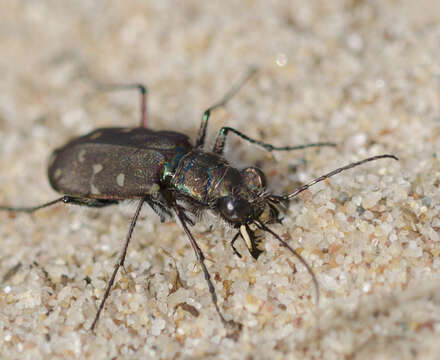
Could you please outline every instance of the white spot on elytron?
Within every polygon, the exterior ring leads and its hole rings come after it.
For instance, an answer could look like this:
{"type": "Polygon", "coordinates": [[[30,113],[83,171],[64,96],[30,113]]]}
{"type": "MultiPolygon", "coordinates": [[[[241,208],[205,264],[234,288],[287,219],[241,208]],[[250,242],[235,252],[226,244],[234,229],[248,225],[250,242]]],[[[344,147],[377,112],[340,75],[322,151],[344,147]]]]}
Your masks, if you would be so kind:
{"type": "Polygon", "coordinates": [[[91,194],[98,195],[96,194],[100,194],[100,192],[98,188],[94,185],[93,184],[94,178],[96,174],[103,170],[103,165],[101,164],[95,164],[92,166],[93,172],[90,182],[90,186],[91,194]]]}
{"type": "Polygon", "coordinates": [[[123,187],[124,185],[125,178],[125,174],[121,173],[116,177],[116,181],[118,186],[123,187]]]}
{"type": "Polygon", "coordinates": [[[246,225],[241,225],[240,228],[240,232],[249,250],[252,250],[252,243],[249,235],[245,226],[246,225]]]}
{"type": "Polygon", "coordinates": [[[230,200],[227,204],[227,208],[229,211],[233,211],[234,210],[234,206],[232,202],[230,200]]]}
{"type": "Polygon", "coordinates": [[[78,158],[79,162],[84,162],[85,158],[86,151],[85,149],[81,149],[78,154],[78,158]]]}
{"type": "Polygon", "coordinates": [[[94,164],[93,167],[93,173],[94,175],[100,172],[101,170],[102,172],[103,166],[102,164],[94,164]]]}
{"type": "Polygon", "coordinates": [[[61,169],[56,169],[55,173],[54,174],[54,178],[57,179],[63,174],[61,173],[63,173],[61,169]]]}
{"type": "Polygon", "coordinates": [[[91,189],[91,193],[95,195],[99,195],[100,193],[99,189],[97,189],[93,184],[89,185],[91,186],[90,189],[91,189]]]}
{"type": "Polygon", "coordinates": [[[99,138],[102,134],[103,133],[99,131],[97,132],[89,137],[91,138],[89,139],[93,139],[91,140],[99,138]]]}

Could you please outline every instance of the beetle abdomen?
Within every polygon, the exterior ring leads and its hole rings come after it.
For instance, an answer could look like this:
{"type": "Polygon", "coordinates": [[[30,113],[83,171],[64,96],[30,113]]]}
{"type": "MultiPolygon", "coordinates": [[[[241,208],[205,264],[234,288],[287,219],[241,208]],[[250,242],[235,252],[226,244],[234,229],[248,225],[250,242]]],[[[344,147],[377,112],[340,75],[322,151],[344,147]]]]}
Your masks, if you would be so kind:
{"type": "Polygon", "coordinates": [[[166,177],[174,171],[181,157],[192,148],[188,138],[184,135],[172,132],[158,132],[142,128],[106,128],[96,130],[84,136],[72,140],[54,152],[50,161],[48,172],[49,180],[52,187],[60,193],[84,197],[103,199],[119,199],[141,197],[156,191],[166,177]]]}

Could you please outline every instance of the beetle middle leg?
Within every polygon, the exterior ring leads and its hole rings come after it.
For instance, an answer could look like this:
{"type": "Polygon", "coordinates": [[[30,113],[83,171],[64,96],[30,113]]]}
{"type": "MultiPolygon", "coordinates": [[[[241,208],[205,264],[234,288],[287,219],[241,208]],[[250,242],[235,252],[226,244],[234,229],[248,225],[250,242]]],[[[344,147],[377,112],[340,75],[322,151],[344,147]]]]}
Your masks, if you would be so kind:
{"type": "Polygon", "coordinates": [[[206,132],[211,111],[217,108],[225,106],[228,102],[243,86],[257,71],[257,67],[251,67],[243,78],[226,93],[222,99],[207,109],[202,116],[202,120],[197,139],[195,147],[203,147],[206,135],[206,132]]]}
{"type": "Polygon", "coordinates": [[[274,151],[289,151],[303,149],[311,147],[319,147],[326,146],[335,147],[336,145],[335,143],[327,142],[323,142],[313,143],[296,146],[275,146],[252,138],[231,127],[222,127],[218,134],[213,148],[213,152],[219,154],[223,154],[226,138],[229,132],[233,133],[252,144],[257,145],[262,147],[269,152],[274,151]]]}

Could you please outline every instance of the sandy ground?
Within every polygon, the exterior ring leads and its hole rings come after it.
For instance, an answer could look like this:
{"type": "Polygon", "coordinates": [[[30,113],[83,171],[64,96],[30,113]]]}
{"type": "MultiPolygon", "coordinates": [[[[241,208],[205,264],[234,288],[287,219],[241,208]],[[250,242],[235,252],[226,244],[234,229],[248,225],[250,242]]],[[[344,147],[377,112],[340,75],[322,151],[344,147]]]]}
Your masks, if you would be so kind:
{"type": "Polygon", "coordinates": [[[216,217],[203,220],[192,229],[206,255],[224,315],[244,325],[240,334],[231,338],[213,309],[205,281],[182,229],[172,221],[163,225],[150,209],[143,210],[126,259],[126,273],[119,275],[95,333],[88,331],[136,207],[131,204],[97,210],[59,205],[31,215],[0,213],[0,355],[5,359],[217,358],[222,359],[434,359],[439,352],[440,312],[440,181],[440,12],[437,1],[232,1],[213,2],[135,1],[5,1],[0,2],[0,203],[17,206],[41,204],[58,196],[49,186],[45,172],[50,152],[72,137],[102,126],[136,126],[138,121],[138,94],[131,92],[97,93],[94,82],[120,83],[143,82],[149,86],[149,123],[152,128],[177,130],[195,138],[203,111],[229,89],[253,65],[259,65],[260,71],[225,108],[214,112],[208,133],[211,145],[220,126],[233,126],[249,135],[280,146],[334,140],[339,148],[310,149],[291,153],[267,153],[232,136],[228,140],[226,157],[237,166],[258,165],[266,172],[272,192],[285,193],[332,169],[366,157],[384,153],[396,154],[401,161],[383,160],[350,170],[314,187],[291,202],[283,224],[271,227],[304,256],[319,280],[322,300],[316,306],[311,278],[303,266],[268,235],[258,263],[247,253],[243,242],[236,244],[244,258],[235,257],[228,243],[235,233],[222,227],[216,217]]]}

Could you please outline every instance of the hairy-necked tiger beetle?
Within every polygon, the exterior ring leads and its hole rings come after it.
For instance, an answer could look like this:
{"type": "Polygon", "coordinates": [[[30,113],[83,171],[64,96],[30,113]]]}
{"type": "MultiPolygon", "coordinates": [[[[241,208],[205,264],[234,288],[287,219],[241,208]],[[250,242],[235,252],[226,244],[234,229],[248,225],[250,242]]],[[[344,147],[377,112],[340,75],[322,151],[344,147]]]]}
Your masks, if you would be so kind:
{"type": "Polygon", "coordinates": [[[257,260],[261,252],[257,245],[257,229],[269,233],[301,261],[313,278],[318,300],[319,296],[318,284],[314,274],[307,262],[284,240],[267,225],[281,221],[280,214],[286,207],[288,201],[315,184],[343,171],[370,161],[386,158],[397,159],[394,155],[381,155],[372,157],[341,167],[315,179],[291,193],[279,195],[273,194],[267,189],[265,175],[260,169],[253,167],[238,169],[230,165],[222,155],[228,133],[233,133],[252,144],[262,147],[268,151],[286,151],[323,146],[336,146],[332,143],[317,143],[298,146],[275,146],[253,139],[230,127],[222,127],[217,136],[213,149],[209,151],[204,149],[207,126],[212,110],[225,105],[256,70],[252,70],[219,101],[204,112],[196,141],[194,146],[187,135],[171,131],[156,131],[147,128],[147,90],[142,84],[112,85],[107,90],[130,88],[139,89],[141,96],[141,121],[139,127],[101,128],[81,137],[75,138],[53,152],[48,169],[48,175],[51,186],[63,196],[41,205],[33,207],[0,207],[0,210],[29,213],[59,203],[99,207],[116,204],[123,200],[132,199],[139,200],[122,249],[90,329],[95,327],[120,267],[124,265],[128,245],[142,207],[146,202],[164,221],[174,215],[183,228],[190,242],[208,285],[214,306],[224,325],[234,323],[225,319],[217,303],[215,287],[205,264],[205,257],[187,225],[194,225],[194,216],[205,210],[209,210],[220,217],[233,228],[238,230],[231,243],[234,252],[240,256],[233,244],[239,236],[243,239],[251,255],[257,260]]]}

